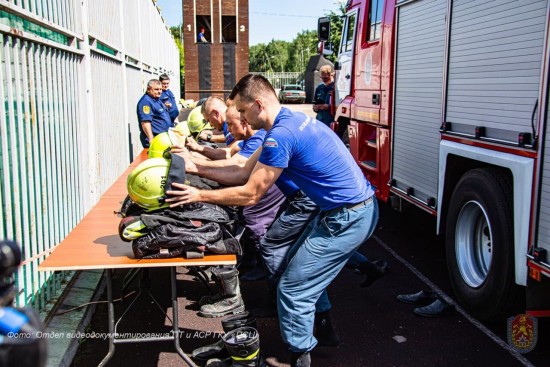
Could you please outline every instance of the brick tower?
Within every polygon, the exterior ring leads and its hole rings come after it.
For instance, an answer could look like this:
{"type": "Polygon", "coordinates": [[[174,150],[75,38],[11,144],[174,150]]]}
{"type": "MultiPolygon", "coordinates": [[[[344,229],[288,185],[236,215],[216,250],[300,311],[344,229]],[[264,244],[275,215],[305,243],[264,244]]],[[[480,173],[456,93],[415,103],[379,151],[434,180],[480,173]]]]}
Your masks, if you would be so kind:
{"type": "Polygon", "coordinates": [[[249,71],[249,35],[248,31],[249,19],[248,0],[183,0],[183,21],[185,64],[185,98],[197,100],[212,95],[227,97],[237,81],[249,71]],[[198,42],[198,36],[202,29],[207,42],[198,42]]]}

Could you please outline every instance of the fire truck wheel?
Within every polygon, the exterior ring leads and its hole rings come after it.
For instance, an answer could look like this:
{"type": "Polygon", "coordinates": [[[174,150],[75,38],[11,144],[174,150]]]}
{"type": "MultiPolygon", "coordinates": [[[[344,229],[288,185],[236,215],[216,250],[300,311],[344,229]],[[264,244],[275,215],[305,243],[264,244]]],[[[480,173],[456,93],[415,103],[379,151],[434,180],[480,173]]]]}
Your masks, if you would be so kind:
{"type": "Polygon", "coordinates": [[[470,170],[462,176],[454,190],[449,207],[446,225],[446,258],[452,286],[461,305],[479,320],[495,320],[507,316],[519,298],[519,287],[515,284],[514,267],[512,186],[511,177],[503,170],[495,168],[483,168],[470,170]]]}

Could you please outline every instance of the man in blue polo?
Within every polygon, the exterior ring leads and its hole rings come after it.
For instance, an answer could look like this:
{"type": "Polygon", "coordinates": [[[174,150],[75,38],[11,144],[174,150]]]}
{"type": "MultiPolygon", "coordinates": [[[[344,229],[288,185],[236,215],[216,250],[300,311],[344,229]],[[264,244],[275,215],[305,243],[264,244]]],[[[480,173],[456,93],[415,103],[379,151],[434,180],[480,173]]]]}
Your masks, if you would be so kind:
{"type": "Polygon", "coordinates": [[[227,107],[224,101],[220,97],[212,96],[207,98],[201,107],[201,111],[206,121],[207,121],[217,130],[218,134],[211,132],[203,132],[198,136],[204,140],[219,143],[225,143],[228,147],[232,145],[235,140],[228,128],[226,121],[227,119],[226,115],[227,107]]]}
{"type": "Polygon", "coordinates": [[[317,344],[313,331],[315,304],[326,293],[326,289],[355,251],[373,233],[378,217],[378,209],[373,190],[341,141],[326,125],[302,113],[294,113],[280,105],[273,87],[263,76],[249,74],[239,81],[230,95],[243,119],[255,129],[265,129],[267,133],[262,147],[246,162],[251,165],[257,160],[245,185],[216,190],[202,191],[186,185],[174,184],[167,194],[173,196],[167,199],[173,206],[199,201],[230,205],[254,205],[267,189],[273,185],[283,171],[321,209],[289,252],[289,262],[279,282],[278,295],[278,310],[281,333],[291,352],[291,366],[311,366],[310,352],[317,344]]]}
{"type": "Polygon", "coordinates": [[[162,86],[160,81],[156,79],[151,79],[147,85],[147,91],[138,102],[137,107],[137,116],[139,124],[140,134],[140,140],[144,148],[149,147],[149,144],[153,137],[163,132],[167,132],[169,128],[173,126],[173,124],[169,114],[165,106],[160,99],[162,92],[162,86]]]}
{"type": "Polygon", "coordinates": [[[174,93],[169,89],[170,83],[170,77],[166,74],[160,74],[159,78],[162,88],[162,93],[160,98],[163,103],[168,111],[171,119],[173,121],[177,118],[179,114],[179,109],[175,97],[174,93]]]}

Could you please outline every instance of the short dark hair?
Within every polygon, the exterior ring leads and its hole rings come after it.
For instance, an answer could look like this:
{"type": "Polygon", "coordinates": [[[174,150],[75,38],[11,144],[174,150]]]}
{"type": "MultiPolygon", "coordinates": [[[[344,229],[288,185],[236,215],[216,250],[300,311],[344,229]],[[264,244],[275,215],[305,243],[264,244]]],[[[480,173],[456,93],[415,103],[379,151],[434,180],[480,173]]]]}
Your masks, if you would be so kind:
{"type": "Polygon", "coordinates": [[[247,74],[239,80],[239,81],[234,87],[232,91],[229,96],[229,100],[234,100],[237,95],[244,101],[251,102],[257,99],[260,95],[268,93],[272,93],[276,98],[276,93],[273,87],[267,79],[261,75],[251,74],[247,74]]]}
{"type": "Polygon", "coordinates": [[[161,82],[165,80],[170,80],[170,77],[168,75],[164,73],[165,74],[161,74],[159,77],[159,79],[161,82]]]}

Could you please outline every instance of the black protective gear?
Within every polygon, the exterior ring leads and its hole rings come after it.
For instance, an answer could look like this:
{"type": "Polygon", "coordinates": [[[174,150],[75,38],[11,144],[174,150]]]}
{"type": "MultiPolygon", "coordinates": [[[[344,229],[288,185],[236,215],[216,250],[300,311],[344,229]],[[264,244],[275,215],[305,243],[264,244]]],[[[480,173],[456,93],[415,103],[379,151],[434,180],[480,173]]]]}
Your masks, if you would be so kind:
{"type": "MultiPolygon", "coordinates": [[[[220,338],[217,342],[195,349],[192,353],[193,358],[199,361],[206,361],[211,358],[218,358],[225,359],[229,357],[227,351],[224,347],[223,340],[220,338]]],[[[231,331],[245,326],[255,328],[257,327],[255,316],[245,311],[244,313],[226,317],[221,322],[225,334],[231,331]]]]}
{"type": "Polygon", "coordinates": [[[222,339],[231,358],[231,367],[262,367],[266,366],[265,360],[260,352],[260,344],[259,333],[255,328],[249,327],[242,327],[225,334],[222,339]]]}

